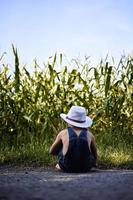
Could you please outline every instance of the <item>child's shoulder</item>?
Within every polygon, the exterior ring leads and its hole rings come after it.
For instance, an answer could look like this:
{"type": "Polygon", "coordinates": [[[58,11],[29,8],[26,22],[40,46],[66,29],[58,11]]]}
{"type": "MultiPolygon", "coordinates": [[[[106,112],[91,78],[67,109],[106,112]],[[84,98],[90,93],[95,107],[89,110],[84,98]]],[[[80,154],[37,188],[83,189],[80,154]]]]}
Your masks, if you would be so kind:
{"type": "Polygon", "coordinates": [[[89,130],[88,129],[88,134],[91,138],[95,138],[94,137],[93,133],[89,130]]]}
{"type": "Polygon", "coordinates": [[[61,136],[65,135],[66,133],[67,135],[67,129],[64,129],[60,131],[59,134],[61,136]]]}

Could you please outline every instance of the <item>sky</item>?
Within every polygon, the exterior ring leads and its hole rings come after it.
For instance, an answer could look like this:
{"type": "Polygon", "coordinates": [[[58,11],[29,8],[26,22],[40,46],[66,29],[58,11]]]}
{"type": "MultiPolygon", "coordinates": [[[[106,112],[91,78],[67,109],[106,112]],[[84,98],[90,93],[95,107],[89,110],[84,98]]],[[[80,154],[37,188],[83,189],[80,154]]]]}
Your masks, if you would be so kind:
{"type": "Polygon", "coordinates": [[[11,45],[14,44],[18,50],[21,64],[25,64],[29,65],[36,58],[41,63],[47,61],[48,57],[52,56],[56,53],[62,53],[68,57],[72,58],[90,56],[90,60],[98,60],[105,57],[108,54],[116,58],[120,57],[123,53],[128,54],[133,54],[133,0],[0,0],[0,56],[3,52],[7,53],[5,57],[7,63],[12,67],[13,63],[13,54],[11,45]]]}

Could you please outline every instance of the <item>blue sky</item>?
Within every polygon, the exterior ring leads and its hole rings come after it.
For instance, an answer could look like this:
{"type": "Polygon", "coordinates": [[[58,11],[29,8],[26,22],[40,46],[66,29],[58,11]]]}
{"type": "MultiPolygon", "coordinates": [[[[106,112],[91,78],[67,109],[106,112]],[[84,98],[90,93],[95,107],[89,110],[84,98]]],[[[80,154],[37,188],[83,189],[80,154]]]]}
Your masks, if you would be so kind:
{"type": "Polygon", "coordinates": [[[6,59],[7,62],[12,65],[13,56],[12,55],[11,44],[13,43],[18,49],[21,61],[24,65],[26,63],[30,64],[35,57],[40,63],[47,60],[48,57],[54,55],[55,52],[62,53],[71,58],[73,57],[91,56],[90,60],[96,60],[106,56],[107,52],[115,57],[119,57],[124,52],[127,54],[133,54],[133,1],[131,0],[58,0],[0,0],[0,54],[5,51],[7,52],[6,59]]]}

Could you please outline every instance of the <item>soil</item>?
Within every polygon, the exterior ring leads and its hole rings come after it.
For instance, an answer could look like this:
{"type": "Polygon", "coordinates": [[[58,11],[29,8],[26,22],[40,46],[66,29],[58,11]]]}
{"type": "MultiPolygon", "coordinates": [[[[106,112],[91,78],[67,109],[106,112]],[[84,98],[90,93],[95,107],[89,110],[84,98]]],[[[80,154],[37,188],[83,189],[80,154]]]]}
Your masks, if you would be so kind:
{"type": "Polygon", "coordinates": [[[36,168],[32,169],[18,168],[12,168],[14,167],[9,168],[1,167],[0,170],[0,200],[83,200],[133,200],[133,170],[100,170],[96,169],[88,173],[77,174],[71,173],[65,173],[57,171],[54,169],[50,169],[36,168]]]}

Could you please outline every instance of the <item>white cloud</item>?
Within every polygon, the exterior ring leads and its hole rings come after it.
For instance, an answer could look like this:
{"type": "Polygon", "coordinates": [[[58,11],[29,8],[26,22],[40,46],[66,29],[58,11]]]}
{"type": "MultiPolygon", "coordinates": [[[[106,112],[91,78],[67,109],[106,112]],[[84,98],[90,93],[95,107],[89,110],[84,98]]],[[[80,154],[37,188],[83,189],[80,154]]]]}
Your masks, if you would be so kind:
{"type": "Polygon", "coordinates": [[[121,24],[117,26],[119,27],[118,28],[122,31],[129,32],[131,30],[129,26],[121,24]]]}

